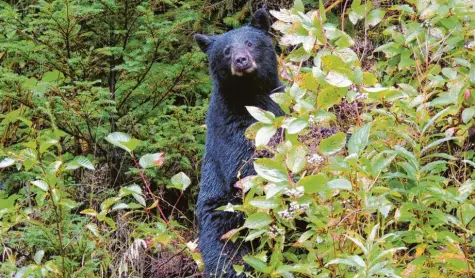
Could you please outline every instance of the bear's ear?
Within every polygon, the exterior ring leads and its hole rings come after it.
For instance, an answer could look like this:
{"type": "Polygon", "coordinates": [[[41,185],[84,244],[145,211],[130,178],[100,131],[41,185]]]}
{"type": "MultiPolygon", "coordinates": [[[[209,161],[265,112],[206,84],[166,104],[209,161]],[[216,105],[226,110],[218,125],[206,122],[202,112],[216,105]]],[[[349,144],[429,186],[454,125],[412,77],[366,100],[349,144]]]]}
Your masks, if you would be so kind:
{"type": "Polygon", "coordinates": [[[201,34],[196,34],[193,36],[195,41],[198,45],[202,51],[206,53],[213,41],[213,39],[209,36],[201,34]]]}
{"type": "Polygon", "coordinates": [[[270,28],[271,22],[267,12],[264,8],[260,8],[255,12],[253,17],[251,21],[251,26],[262,30],[268,32],[270,28]]]}

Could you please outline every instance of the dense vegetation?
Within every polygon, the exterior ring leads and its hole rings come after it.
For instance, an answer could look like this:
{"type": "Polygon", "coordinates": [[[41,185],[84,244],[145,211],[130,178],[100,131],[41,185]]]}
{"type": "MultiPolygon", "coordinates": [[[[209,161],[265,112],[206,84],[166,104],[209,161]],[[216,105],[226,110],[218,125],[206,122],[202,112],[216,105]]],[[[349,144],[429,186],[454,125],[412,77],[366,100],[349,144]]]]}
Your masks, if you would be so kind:
{"type": "MultiPolygon", "coordinates": [[[[286,1],[268,1],[275,21],[272,32],[279,47],[279,70],[287,90],[272,97],[288,115],[282,118],[250,106],[247,110],[259,121],[249,129],[248,136],[265,156],[252,162],[259,175],[245,178],[236,186],[243,188],[243,205],[222,207],[230,211],[242,211],[248,216],[243,228],[228,232],[222,240],[261,240],[255,251],[244,258],[253,270],[251,277],[473,277],[475,270],[475,192],[475,60],[475,2],[466,0],[338,1],[296,1],[291,8],[286,1]]],[[[191,40],[193,32],[219,33],[244,23],[259,3],[251,1],[136,1],[135,0],[0,1],[0,277],[198,277],[202,265],[197,244],[194,211],[204,139],[204,119],[210,87],[205,58],[191,40]]]]}

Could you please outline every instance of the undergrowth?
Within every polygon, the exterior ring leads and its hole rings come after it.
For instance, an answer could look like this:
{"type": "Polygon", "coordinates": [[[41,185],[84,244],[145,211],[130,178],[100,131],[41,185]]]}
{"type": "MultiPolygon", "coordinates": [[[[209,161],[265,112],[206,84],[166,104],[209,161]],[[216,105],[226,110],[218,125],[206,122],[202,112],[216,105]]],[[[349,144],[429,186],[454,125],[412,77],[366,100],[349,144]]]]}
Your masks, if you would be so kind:
{"type": "MultiPolygon", "coordinates": [[[[244,259],[249,266],[248,277],[473,277],[475,264],[474,143],[475,126],[474,1],[454,0],[361,1],[309,2],[295,1],[293,8],[270,11],[276,20],[273,25],[280,49],[279,71],[287,89],[271,96],[287,114],[281,118],[253,107],[247,108],[257,121],[246,133],[262,155],[253,161],[257,175],[241,179],[243,205],[228,205],[220,209],[243,212],[248,216],[243,227],[224,234],[223,239],[259,242],[244,259]]],[[[1,113],[0,186],[0,277],[198,277],[202,268],[193,214],[205,129],[203,125],[209,82],[202,56],[187,40],[195,28],[215,28],[201,20],[193,23],[200,1],[55,1],[0,2],[0,109],[1,113]]],[[[227,6],[226,26],[236,26],[243,22],[253,6],[241,6],[227,6]]],[[[245,271],[243,266],[235,265],[237,272],[245,271]]]]}

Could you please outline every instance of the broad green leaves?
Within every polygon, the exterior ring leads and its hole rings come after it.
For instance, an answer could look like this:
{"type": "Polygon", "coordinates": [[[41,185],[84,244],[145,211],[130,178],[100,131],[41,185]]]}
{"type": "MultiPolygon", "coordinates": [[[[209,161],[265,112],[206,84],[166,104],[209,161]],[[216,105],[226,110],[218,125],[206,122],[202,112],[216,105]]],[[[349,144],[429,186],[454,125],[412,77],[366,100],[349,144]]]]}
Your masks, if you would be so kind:
{"type": "Polygon", "coordinates": [[[298,184],[299,186],[303,186],[305,190],[305,193],[309,194],[316,193],[323,191],[327,182],[327,178],[322,174],[316,174],[318,175],[314,175],[306,176],[300,180],[299,180],[298,184]]]}
{"type": "Polygon", "coordinates": [[[262,127],[257,131],[255,140],[256,142],[256,147],[261,147],[267,145],[271,139],[275,134],[277,130],[274,126],[270,125],[266,125],[262,127]]]}
{"type": "Polygon", "coordinates": [[[471,107],[463,110],[462,115],[461,114],[463,122],[467,124],[468,123],[473,119],[474,119],[475,115],[475,107],[471,107]]]}
{"type": "MultiPolygon", "coordinates": [[[[247,106],[246,108],[251,115],[259,122],[263,124],[261,128],[256,132],[255,141],[258,148],[262,147],[268,144],[271,139],[274,135],[278,129],[274,125],[274,121],[276,120],[275,115],[271,112],[269,112],[257,107],[247,106]]],[[[273,97],[278,101],[281,100],[282,104],[286,102],[285,98],[286,94],[280,94],[284,96],[280,98],[278,94],[273,97]]]]}
{"type": "Polygon", "coordinates": [[[287,170],[285,166],[281,161],[266,158],[257,159],[254,163],[254,167],[257,173],[262,177],[271,182],[280,182],[284,181],[288,179],[287,170]]]}
{"type": "Polygon", "coordinates": [[[269,112],[257,107],[247,106],[246,108],[248,111],[256,120],[265,124],[273,124],[273,123],[275,119],[275,115],[271,112],[269,112]]]}
{"type": "Polygon", "coordinates": [[[325,155],[331,155],[336,153],[342,149],[345,146],[346,142],[346,134],[342,132],[340,132],[335,134],[328,138],[324,139],[320,142],[319,149],[320,153],[324,154],[325,155]]]}
{"type": "Polygon", "coordinates": [[[351,78],[350,80],[349,76],[351,73],[350,71],[344,68],[337,68],[329,71],[325,78],[325,82],[326,81],[331,85],[335,86],[336,87],[347,87],[351,85],[352,83],[351,78]]]}
{"type": "Polygon", "coordinates": [[[350,182],[346,179],[334,179],[336,180],[329,181],[327,185],[329,189],[333,189],[348,190],[352,190],[352,186],[350,182]]]}
{"type": "Polygon", "coordinates": [[[54,70],[49,72],[44,73],[43,78],[42,76],[42,81],[49,82],[56,82],[62,80],[60,79],[64,79],[64,74],[58,71],[58,70],[54,70]]]}
{"type": "Polygon", "coordinates": [[[171,184],[172,182],[173,186],[168,186],[171,188],[175,188],[179,189],[183,191],[186,190],[191,183],[191,181],[190,179],[185,173],[181,172],[172,177],[171,180],[171,184]]]}
{"type": "Polygon", "coordinates": [[[368,123],[363,126],[353,133],[348,143],[348,150],[350,154],[355,154],[359,155],[366,147],[368,143],[371,127],[371,123],[368,123]]]}
{"type": "Polygon", "coordinates": [[[383,20],[384,16],[386,13],[384,10],[380,9],[373,9],[368,15],[366,19],[366,26],[373,27],[380,23],[383,20]]]}
{"type": "Polygon", "coordinates": [[[286,164],[288,168],[292,173],[296,174],[303,170],[306,164],[308,151],[307,147],[299,144],[299,145],[292,146],[292,147],[289,151],[286,156],[286,164]]]}
{"type": "Polygon", "coordinates": [[[14,164],[16,161],[15,159],[8,157],[4,158],[0,161],[0,168],[5,168],[10,166],[14,164]]]}
{"type": "Polygon", "coordinates": [[[244,227],[251,229],[257,229],[265,227],[272,223],[272,218],[267,214],[263,212],[258,212],[249,216],[246,220],[244,224],[244,227]]]}
{"type": "Polygon", "coordinates": [[[145,168],[158,167],[162,165],[165,159],[164,153],[155,153],[153,154],[147,154],[141,157],[139,161],[139,165],[143,168],[145,168]]]}
{"type": "Polygon", "coordinates": [[[47,183],[45,181],[41,180],[35,180],[37,181],[33,181],[30,183],[44,191],[48,191],[49,187],[47,183]]]}
{"type": "Polygon", "coordinates": [[[95,170],[95,168],[92,162],[86,157],[82,156],[79,156],[75,158],[73,160],[67,164],[67,169],[76,169],[80,167],[82,167],[86,168],[90,170],[95,170]]]}
{"type": "Polygon", "coordinates": [[[139,140],[133,138],[127,134],[120,132],[116,132],[109,134],[105,139],[110,143],[125,150],[130,153],[137,147],[140,142],[139,140]]]}

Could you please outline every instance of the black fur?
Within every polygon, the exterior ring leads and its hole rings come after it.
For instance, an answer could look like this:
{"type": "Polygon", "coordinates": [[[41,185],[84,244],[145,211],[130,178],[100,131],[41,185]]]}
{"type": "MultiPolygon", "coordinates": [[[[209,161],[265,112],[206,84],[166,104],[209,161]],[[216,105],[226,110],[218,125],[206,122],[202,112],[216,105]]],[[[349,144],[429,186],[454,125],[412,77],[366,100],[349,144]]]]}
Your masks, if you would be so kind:
{"type": "Polygon", "coordinates": [[[196,42],[207,55],[210,63],[210,72],[213,83],[213,88],[206,122],[207,126],[207,135],[205,153],[202,166],[202,174],[200,190],[197,205],[197,217],[200,231],[199,244],[205,265],[206,277],[245,277],[242,275],[238,276],[232,268],[232,264],[242,264],[241,256],[249,251],[250,246],[242,242],[234,242],[221,240],[222,236],[229,231],[240,226],[244,223],[244,216],[240,213],[219,211],[215,209],[228,203],[238,204],[241,200],[236,196],[238,189],[234,188],[239,171],[241,178],[255,174],[251,158],[254,152],[253,144],[247,140],[244,135],[245,130],[255,121],[246,110],[244,106],[256,106],[272,112],[277,115],[284,115],[277,104],[270,99],[270,94],[282,90],[282,85],[278,77],[276,54],[270,37],[267,32],[270,25],[270,21],[265,10],[258,10],[249,25],[217,36],[195,35],[196,42]],[[235,55],[248,55],[249,59],[255,62],[255,70],[249,73],[245,72],[234,74],[231,69],[235,55]]]}

